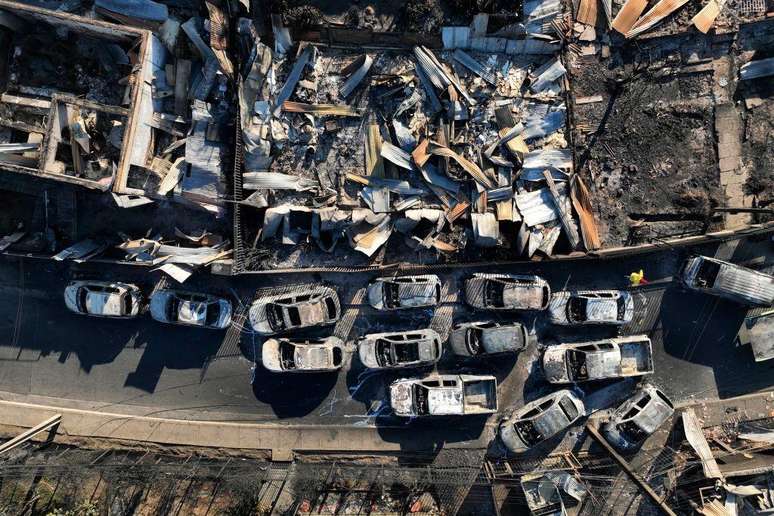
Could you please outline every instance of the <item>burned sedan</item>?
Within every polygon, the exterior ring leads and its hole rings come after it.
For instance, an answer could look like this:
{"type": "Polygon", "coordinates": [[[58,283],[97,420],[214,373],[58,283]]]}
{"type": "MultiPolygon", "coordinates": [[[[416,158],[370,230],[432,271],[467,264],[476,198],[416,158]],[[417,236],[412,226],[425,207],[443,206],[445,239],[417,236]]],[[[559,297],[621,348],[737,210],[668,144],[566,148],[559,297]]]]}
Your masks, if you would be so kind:
{"type": "Polygon", "coordinates": [[[409,417],[490,414],[497,411],[497,382],[495,376],[457,375],[446,375],[432,374],[423,378],[407,378],[397,380],[390,385],[390,400],[394,413],[399,416],[409,417]]]}
{"type": "Polygon", "coordinates": [[[207,294],[170,290],[159,290],[150,297],[150,312],[153,319],[160,322],[216,329],[224,329],[230,325],[232,309],[231,304],[228,300],[207,294]]]}
{"type": "Polygon", "coordinates": [[[477,273],[465,281],[465,295],[467,303],[474,308],[492,310],[543,310],[547,308],[551,297],[550,287],[544,279],[535,275],[493,274],[477,273]]]}
{"type": "Polygon", "coordinates": [[[644,442],[646,438],[656,431],[674,412],[673,404],[660,390],[653,386],[646,384],[639,388],[634,395],[617,408],[607,422],[603,424],[601,430],[608,442],[620,451],[630,451],[636,448],[644,442]]]}
{"type": "Polygon", "coordinates": [[[64,298],[67,308],[76,313],[101,317],[118,318],[129,318],[136,317],[139,313],[142,300],[142,295],[140,290],[136,285],[125,283],[102,281],[73,281],[64,289],[64,298]]]}
{"type": "Polygon", "coordinates": [[[601,290],[599,291],[563,291],[554,294],[551,300],[549,309],[551,323],[562,325],[606,324],[621,325],[631,322],[634,312],[634,302],[632,297],[627,291],[611,290],[601,290]]]}
{"type": "Polygon", "coordinates": [[[451,348],[456,355],[465,356],[475,356],[517,352],[525,348],[529,341],[529,335],[525,326],[519,322],[507,323],[499,323],[491,321],[479,321],[462,323],[455,326],[452,330],[450,337],[451,348]]]}
{"type": "Polygon", "coordinates": [[[305,290],[294,291],[290,293],[265,296],[254,301],[249,310],[249,319],[253,330],[262,335],[270,335],[290,330],[332,324],[338,320],[341,314],[340,302],[336,291],[331,288],[323,286],[314,286],[305,290]]]}
{"type": "Polygon", "coordinates": [[[435,306],[440,301],[441,289],[440,279],[435,275],[417,275],[411,276],[377,278],[368,286],[367,295],[369,304],[377,310],[392,310],[421,307],[435,306]]]}
{"type": "Polygon", "coordinates": [[[262,352],[262,362],[265,368],[273,372],[297,372],[295,373],[334,371],[342,367],[344,352],[344,342],[336,336],[331,336],[324,339],[310,339],[298,340],[283,338],[275,338],[269,339],[263,343],[262,352]]]}
{"type": "Polygon", "coordinates": [[[544,352],[542,360],[543,370],[548,381],[552,383],[568,383],[645,375],[653,372],[651,341],[646,335],[607,339],[591,342],[568,343],[549,346],[544,352]]]}
{"type": "Polygon", "coordinates": [[[774,276],[727,262],[704,256],[694,256],[687,259],[684,263],[679,274],[682,283],[689,289],[725,298],[738,303],[751,306],[769,306],[774,304],[774,276]]]}
{"type": "Polygon", "coordinates": [[[569,390],[560,390],[544,397],[534,400],[515,412],[512,416],[501,423],[500,428],[500,437],[505,446],[513,453],[524,453],[534,446],[557,434],[571,425],[584,415],[585,408],[582,400],[569,390]]]}
{"type": "Polygon", "coordinates": [[[424,329],[415,331],[388,333],[372,334],[362,337],[358,344],[358,349],[360,360],[366,367],[374,369],[410,367],[415,367],[434,364],[439,358],[441,354],[441,339],[438,333],[431,329],[424,329]]]}

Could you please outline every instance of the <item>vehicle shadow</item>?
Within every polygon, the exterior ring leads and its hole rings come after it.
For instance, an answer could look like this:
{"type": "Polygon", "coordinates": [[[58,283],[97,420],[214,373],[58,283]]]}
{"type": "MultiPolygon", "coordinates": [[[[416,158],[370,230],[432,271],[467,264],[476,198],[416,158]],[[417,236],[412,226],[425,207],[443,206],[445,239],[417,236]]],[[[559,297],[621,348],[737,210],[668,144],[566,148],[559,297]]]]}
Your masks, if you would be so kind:
{"type": "Polygon", "coordinates": [[[263,339],[256,336],[247,336],[247,339],[254,338],[254,346],[249,346],[254,363],[253,374],[251,385],[253,394],[256,400],[270,406],[279,419],[293,418],[306,416],[320,406],[334,388],[342,371],[293,373],[274,373],[265,368],[260,362],[263,339]]]}
{"type": "Polygon", "coordinates": [[[143,348],[143,353],[134,371],[127,374],[124,386],[138,388],[150,393],[154,392],[165,369],[195,369],[204,368],[212,356],[216,353],[222,342],[223,336],[223,331],[207,330],[154,323],[142,337],[134,340],[127,346],[143,348]]]}
{"type": "Polygon", "coordinates": [[[660,318],[660,327],[668,330],[660,333],[666,355],[666,368],[683,372],[670,374],[684,380],[674,382],[686,391],[677,393],[676,399],[687,395],[708,396],[705,392],[695,392],[697,388],[684,364],[680,366],[679,361],[703,365],[712,369],[719,398],[733,397],[767,388],[771,385],[772,366],[766,362],[756,363],[749,348],[745,346],[737,346],[737,336],[748,311],[747,307],[712,296],[685,290],[675,286],[666,290],[661,303],[660,318]]]}

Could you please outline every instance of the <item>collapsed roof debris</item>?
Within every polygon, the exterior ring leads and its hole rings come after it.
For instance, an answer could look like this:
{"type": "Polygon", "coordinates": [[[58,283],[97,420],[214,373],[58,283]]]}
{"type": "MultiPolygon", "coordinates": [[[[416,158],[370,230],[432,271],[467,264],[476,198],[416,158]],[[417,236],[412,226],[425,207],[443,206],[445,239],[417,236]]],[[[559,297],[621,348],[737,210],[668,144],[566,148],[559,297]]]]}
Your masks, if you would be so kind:
{"type": "Polygon", "coordinates": [[[343,239],[353,249],[378,260],[377,250],[403,235],[410,247],[453,253],[475,248],[517,248],[517,241],[533,242],[523,250],[550,255],[559,241],[563,250],[573,251],[598,242],[585,236],[594,226],[588,195],[582,204],[572,202],[573,158],[564,135],[566,120],[564,69],[550,25],[562,15],[559,4],[533,7],[531,23],[540,23],[539,39],[529,36],[522,25],[487,33],[487,15],[478,16],[474,27],[445,27],[442,32],[446,50],[439,52],[417,45],[411,52],[371,51],[367,54],[353,54],[305,43],[277,54],[261,42],[246,19],[239,22],[243,51],[239,89],[245,161],[242,183],[246,198],[261,201],[242,204],[259,208],[252,231],[268,246],[274,241],[293,246],[316,242],[318,248],[332,253],[343,239]],[[542,196],[534,208],[517,199],[533,194],[542,196]],[[576,204],[583,210],[583,241],[580,236],[576,204]],[[545,186],[544,169],[551,172],[551,189],[545,186]]]}

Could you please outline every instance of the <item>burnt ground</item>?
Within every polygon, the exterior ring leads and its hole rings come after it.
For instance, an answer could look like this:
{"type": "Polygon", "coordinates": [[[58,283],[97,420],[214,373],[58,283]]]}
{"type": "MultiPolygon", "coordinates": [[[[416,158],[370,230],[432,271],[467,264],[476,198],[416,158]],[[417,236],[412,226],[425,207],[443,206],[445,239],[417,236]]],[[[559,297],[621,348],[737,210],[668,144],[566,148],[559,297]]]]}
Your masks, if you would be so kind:
{"type": "Polygon", "coordinates": [[[682,34],[627,42],[614,34],[598,38],[595,49],[582,43],[578,52],[568,52],[565,59],[571,78],[574,121],[573,136],[580,173],[588,180],[604,246],[630,245],[650,240],[723,227],[725,220],[718,214],[708,219],[712,207],[738,206],[740,199],[732,197],[720,177],[718,106],[729,107],[738,114],[741,126],[739,137],[741,157],[740,174],[749,175],[744,193],[756,196],[753,202],[763,202],[772,196],[772,87],[763,85],[765,78],[748,82],[737,81],[739,66],[753,57],[754,49],[770,44],[772,25],[771,21],[740,27],[738,33],[704,35],[685,31],[685,25],[674,17],[658,34],[668,31],[670,26],[683,26],[682,34]],[[585,103],[583,98],[601,94],[602,101],[585,103]]]}
{"type": "Polygon", "coordinates": [[[496,14],[514,20],[519,16],[514,13],[521,13],[521,1],[511,2],[504,0],[411,0],[387,1],[311,0],[275,0],[261,4],[265,14],[281,12],[287,25],[297,28],[325,23],[363,29],[373,29],[381,31],[418,32],[422,33],[439,32],[443,25],[469,25],[475,14],[482,13],[496,14]]]}

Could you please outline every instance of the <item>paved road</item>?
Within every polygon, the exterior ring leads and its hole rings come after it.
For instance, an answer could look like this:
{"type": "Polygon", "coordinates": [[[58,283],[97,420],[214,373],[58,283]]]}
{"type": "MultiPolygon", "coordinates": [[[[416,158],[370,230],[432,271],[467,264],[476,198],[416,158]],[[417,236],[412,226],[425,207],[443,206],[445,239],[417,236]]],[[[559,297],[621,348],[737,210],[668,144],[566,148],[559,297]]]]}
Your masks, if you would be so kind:
{"type": "MultiPolygon", "coordinates": [[[[147,315],[132,321],[99,320],[68,313],[60,296],[66,282],[73,277],[112,278],[138,282],[148,293],[162,277],[135,267],[55,263],[4,258],[0,262],[0,391],[91,402],[92,406],[118,411],[118,405],[134,407],[134,411],[168,416],[251,421],[304,419],[305,423],[404,426],[402,421],[389,417],[389,408],[382,402],[387,384],[399,374],[367,372],[352,354],[339,374],[276,375],[253,363],[253,357],[260,354],[261,338],[234,328],[226,332],[190,329],[155,323],[147,315]]],[[[689,250],[667,249],[659,252],[603,262],[545,262],[509,267],[498,272],[533,272],[545,277],[555,291],[564,288],[612,288],[625,286],[627,273],[643,267],[652,284],[634,291],[638,315],[621,333],[650,333],[654,341],[656,375],[652,379],[677,400],[732,396],[771,388],[773,364],[754,364],[749,348],[736,348],[733,341],[747,311],[731,303],[684,291],[669,280],[689,250]]],[[[466,272],[451,270],[439,273],[444,283],[444,300],[436,310],[419,310],[397,316],[374,311],[363,304],[364,287],[374,274],[300,274],[289,276],[193,277],[185,287],[229,294],[248,303],[258,289],[323,282],[337,287],[346,313],[333,332],[352,341],[360,334],[388,329],[411,329],[430,326],[445,334],[453,321],[475,317],[456,295],[466,272]]],[[[478,362],[457,362],[446,354],[438,365],[438,370],[495,373],[500,383],[500,404],[505,410],[550,391],[535,363],[539,353],[535,346],[515,357],[478,362]]],[[[765,240],[708,246],[691,250],[769,269],[774,265],[774,251],[769,241],[765,240]]],[[[517,317],[534,329],[539,340],[598,337],[615,333],[615,329],[557,331],[538,317],[517,317]]],[[[483,429],[483,419],[445,427],[446,439],[466,439],[483,429]]],[[[585,386],[588,392],[600,386],[585,386]]]]}

